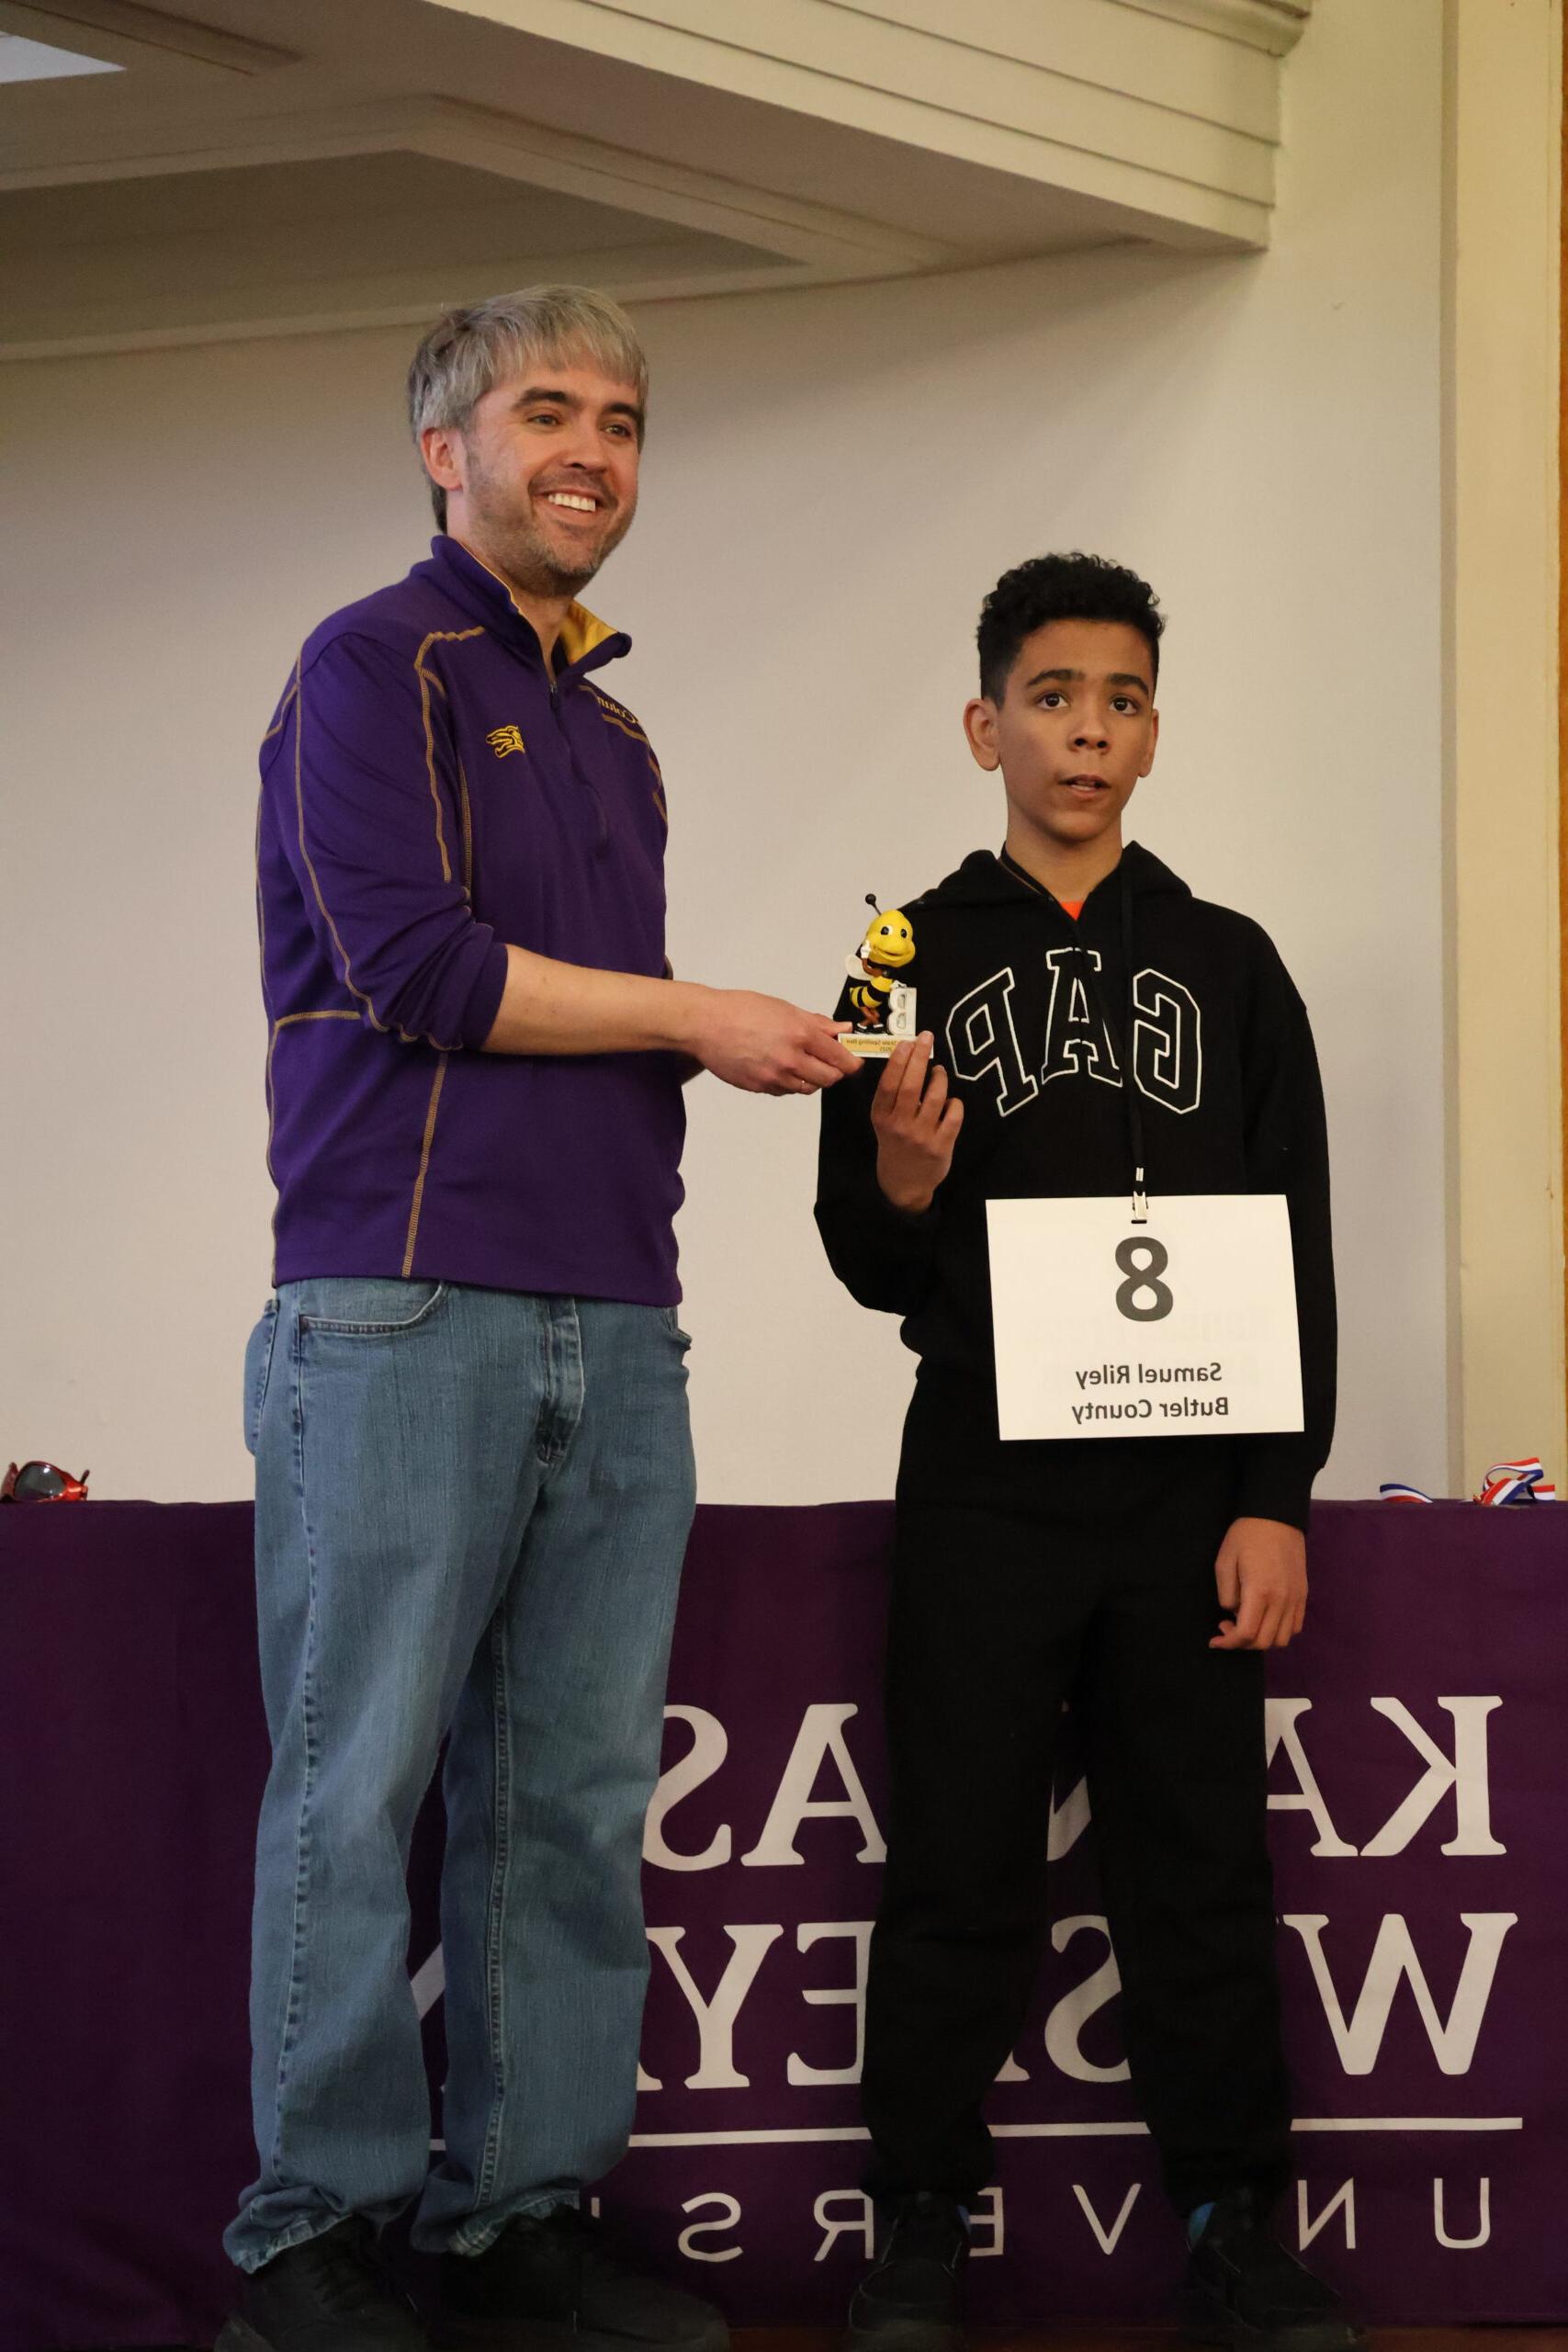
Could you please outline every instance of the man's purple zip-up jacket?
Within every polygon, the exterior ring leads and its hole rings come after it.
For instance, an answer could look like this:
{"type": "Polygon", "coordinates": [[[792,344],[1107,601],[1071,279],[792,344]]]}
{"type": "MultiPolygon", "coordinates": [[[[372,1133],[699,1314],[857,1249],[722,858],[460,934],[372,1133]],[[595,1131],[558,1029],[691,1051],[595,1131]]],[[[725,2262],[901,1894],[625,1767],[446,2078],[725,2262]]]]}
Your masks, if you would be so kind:
{"type": "Polygon", "coordinates": [[[536,635],[497,575],[448,537],[402,581],[331,616],[305,642],[262,745],[256,886],[268,1038],[269,1166],[277,1187],[275,1280],[330,1275],[400,1275],[671,1306],[680,1298],[673,1233],[684,1122],[678,1058],[663,1053],[539,1057],[480,1053],[502,999],[508,942],[568,962],[658,977],[665,971],[665,805],[660,769],[638,721],[588,674],[629,650],[629,639],[573,605],[549,673],[536,635]]]}

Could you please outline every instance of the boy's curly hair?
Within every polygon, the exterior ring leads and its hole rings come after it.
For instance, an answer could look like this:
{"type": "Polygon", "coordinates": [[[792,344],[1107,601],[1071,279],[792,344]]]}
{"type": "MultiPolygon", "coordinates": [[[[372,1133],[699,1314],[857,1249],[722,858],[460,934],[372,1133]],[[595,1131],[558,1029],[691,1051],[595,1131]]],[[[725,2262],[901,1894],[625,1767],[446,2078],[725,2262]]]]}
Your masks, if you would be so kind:
{"type": "Polygon", "coordinates": [[[1027,560],[1005,573],[983,602],[977,632],[981,693],[999,704],[1021,645],[1032,633],[1053,621],[1066,619],[1124,624],[1141,634],[1148,646],[1153,672],[1151,686],[1157,684],[1160,639],[1166,623],[1153,589],[1131,570],[1099,556],[1075,552],[1048,554],[1027,560]]]}

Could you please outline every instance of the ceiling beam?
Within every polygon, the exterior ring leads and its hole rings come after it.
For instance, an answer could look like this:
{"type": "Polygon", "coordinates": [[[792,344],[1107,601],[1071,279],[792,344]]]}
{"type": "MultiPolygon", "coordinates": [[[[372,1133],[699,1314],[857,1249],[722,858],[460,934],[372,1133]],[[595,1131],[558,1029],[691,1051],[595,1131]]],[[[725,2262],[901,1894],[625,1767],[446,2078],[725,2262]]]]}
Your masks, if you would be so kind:
{"type": "Polygon", "coordinates": [[[6,0],[0,6],[0,28],[60,47],[79,48],[83,33],[91,35],[93,51],[106,62],[130,66],[155,53],[186,59],[235,74],[253,74],[295,62],[298,53],[123,0],[6,0]]]}

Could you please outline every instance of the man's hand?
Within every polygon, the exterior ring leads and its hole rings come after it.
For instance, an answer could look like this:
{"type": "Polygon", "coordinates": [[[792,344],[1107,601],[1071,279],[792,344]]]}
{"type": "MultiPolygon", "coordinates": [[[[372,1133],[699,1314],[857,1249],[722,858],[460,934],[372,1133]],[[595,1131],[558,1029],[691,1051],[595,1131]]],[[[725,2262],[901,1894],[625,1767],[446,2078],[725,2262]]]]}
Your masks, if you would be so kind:
{"type": "Polygon", "coordinates": [[[487,1052],[523,1055],[576,1055],[659,1050],[713,1070],[726,1083],[749,1091],[777,1094],[809,1093],[860,1070],[862,1062],[839,1042],[850,1025],[759,993],[715,989],[667,976],[659,978],[569,964],[508,944],[506,978],[499,1011],[482,1048],[487,1052]]]}
{"type": "Polygon", "coordinates": [[[1220,1632],[1208,1645],[1212,1649],[1264,1651],[1286,1647],[1303,1623],[1308,1590],[1304,1535],[1292,1526],[1263,1518],[1241,1517],[1231,1523],[1216,1560],[1216,1587],[1224,1621],[1220,1632]]]}
{"type": "Polygon", "coordinates": [[[850,1025],[766,995],[745,990],[702,989],[688,1044],[694,1057],[726,1083],[744,1091],[777,1095],[814,1092],[862,1069],[861,1060],[839,1042],[850,1025]]]}
{"type": "Polygon", "coordinates": [[[890,1204],[910,1215],[924,1213],[950,1170],[963,1114],[962,1102],[949,1098],[946,1071],[939,1065],[931,1069],[933,1037],[923,1032],[918,1038],[899,1044],[889,1057],[874,1101],[871,1115],[877,1140],[877,1182],[890,1204]]]}

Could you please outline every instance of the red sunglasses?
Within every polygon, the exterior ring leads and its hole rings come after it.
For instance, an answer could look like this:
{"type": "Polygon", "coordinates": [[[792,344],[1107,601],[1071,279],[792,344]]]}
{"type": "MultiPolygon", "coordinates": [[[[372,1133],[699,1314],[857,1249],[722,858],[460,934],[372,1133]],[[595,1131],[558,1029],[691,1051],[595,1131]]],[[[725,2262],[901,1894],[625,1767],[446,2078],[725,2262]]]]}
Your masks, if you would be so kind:
{"type": "Polygon", "coordinates": [[[32,1502],[76,1501],[87,1498],[87,1471],[77,1479],[51,1464],[31,1460],[20,1466],[12,1462],[0,1487],[0,1502],[28,1503],[32,1502]]]}

